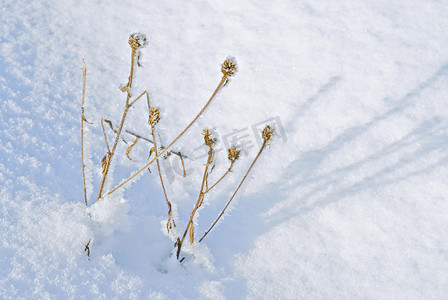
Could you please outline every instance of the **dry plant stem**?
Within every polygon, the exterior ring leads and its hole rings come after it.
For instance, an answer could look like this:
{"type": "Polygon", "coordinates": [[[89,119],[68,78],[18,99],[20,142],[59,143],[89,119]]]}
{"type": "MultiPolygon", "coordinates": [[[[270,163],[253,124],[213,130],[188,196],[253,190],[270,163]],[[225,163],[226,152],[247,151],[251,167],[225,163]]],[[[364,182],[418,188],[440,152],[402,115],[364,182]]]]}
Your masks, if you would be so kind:
{"type": "Polygon", "coordinates": [[[82,170],[83,181],[84,193],[85,202],[86,206],[88,204],[87,200],[86,185],[85,172],[84,149],[84,122],[85,118],[84,113],[85,91],[86,79],[86,68],[85,61],[83,58],[83,65],[82,69],[83,73],[83,87],[82,94],[81,115],[81,150],[82,170]]]}
{"type": "Polygon", "coordinates": [[[149,102],[149,95],[147,91],[145,91],[141,94],[134,100],[129,104],[129,108],[130,107],[142,97],[142,96],[146,94],[147,99],[149,102]]]}
{"type": "Polygon", "coordinates": [[[211,97],[202,109],[197,115],[183,131],[165,148],[153,159],[140,169],[124,181],[109,192],[108,194],[111,194],[127,183],[143,171],[148,167],[157,159],[165,153],[171,146],[175,144],[196,121],[202,114],[212,101],[215,97],[216,95],[223,86],[227,81],[229,76],[225,75],[224,74],[218,86],[215,90],[211,97]]]}
{"type": "Polygon", "coordinates": [[[142,139],[150,143],[154,144],[155,143],[151,140],[145,137],[131,131],[127,129],[124,131],[129,134],[134,136],[134,137],[142,139]]]}
{"type": "Polygon", "coordinates": [[[87,254],[89,258],[90,256],[90,248],[89,246],[92,239],[91,237],[85,247],[84,251],[86,252],[87,250],[87,254]]]}
{"type": "Polygon", "coordinates": [[[125,108],[123,112],[121,120],[115,139],[114,143],[109,155],[109,158],[106,164],[101,183],[98,195],[97,200],[101,198],[105,183],[112,159],[115,153],[118,143],[129,108],[141,97],[144,93],[135,100],[130,104],[129,103],[131,96],[131,91],[134,72],[135,56],[135,50],[136,49],[132,48],[131,53],[131,67],[129,79],[127,86],[127,96],[126,101],[125,108]]]}
{"type": "Polygon", "coordinates": [[[230,166],[226,172],[210,187],[207,189],[206,190],[204,193],[205,194],[207,193],[214,188],[217,184],[223,180],[226,175],[228,175],[228,173],[230,173],[234,163],[232,162],[230,166]]]}
{"type": "MultiPolygon", "coordinates": [[[[183,158],[187,158],[187,156],[186,156],[180,152],[172,151],[168,151],[167,155],[173,154],[179,157],[180,158],[183,170],[183,175],[184,179],[186,177],[186,173],[185,164],[183,158]]],[[[152,144],[154,144],[155,143],[151,140],[141,135],[131,131],[125,128],[125,132],[135,137],[146,141],[152,144]]],[[[147,91],[145,91],[130,104],[131,106],[145,94],[146,94],[147,98],[147,101],[149,101],[149,96],[147,91]]],[[[109,126],[114,133],[117,133],[117,131],[110,120],[104,120],[109,126]]],[[[127,141],[122,137],[121,138],[127,145],[127,141]]],[[[160,147],[162,149],[166,148],[162,144],[160,147]]]]}
{"type": "MultiPolygon", "coordinates": [[[[167,155],[173,154],[179,157],[180,158],[183,170],[183,175],[184,179],[186,177],[186,173],[185,164],[183,159],[184,157],[186,158],[188,157],[184,155],[180,152],[170,151],[168,151],[167,155]]],[[[125,130],[125,132],[136,137],[137,138],[144,140],[154,145],[154,142],[151,140],[145,137],[135,133],[129,130],[125,130]]],[[[160,146],[161,150],[162,149],[166,148],[164,146],[160,146]]]]}
{"type": "Polygon", "coordinates": [[[110,153],[109,143],[108,142],[106,132],[105,134],[104,121],[102,117],[101,122],[101,124],[103,132],[103,137],[104,135],[105,142],[107,149],[107,153],[111,154],[110,153]]]}
{"type": "MultiPolygon", "coordinates": [[[[172,219],[172,207],[171,203],[168,198],[163,180],[163,177],[161,171],[159,160],[158,159],[156,160],[159,176],[164,194],[168,207],[168,212],[167,229],[168,233],[170,228],[171,228],[170,224],[172,219]]],[[[151,125],[151,128],[155,153],[157,157],[158,153],[156,141],[155,130],[154,125],[151,125]]],[[[175,226],[174,221],[173,224],[175,226]]]]}
{"type": "MultiPolygon", "coordinates": [[[[146,141],[152,144],[154,144],[155,143],[151,140],[143,136],[131,131],[126,129],[125,132],[135,137],[146,141]]],[[[186,175],[185,166],[183,160],[184,157],[188,157],[184,155],[180,152],[170,151],[167,153],[170,153],[178,156],[181,160],[184,172],[184,178],[186,175]]],[[[161,150],[162,149],[166,148],[164,146],[160,146],[161,150]]]]}
{"type": "Polygon", "coordinates": [[[186,175],[186,171],[184,161],[182,155],[179,155],[181,162],[183,170],[183,176],[185,179],[186,175]]]}
{"type": "Polygon", "coordinates": [[[252,163],[241,181],[233,194],[220,214],[211,226],[200,239],[199,242],[201,242],[213,228],[217,223],[219,220],[223,215],[233,199],[244,182],[253,167],[258,159],[265,148],[267,144],[267,141],[265,140],[262,145],[258,153],[254,159],[252,163]]]}
{"type": "Polygon", "coordinates": [[[117,130],[113,127],[113,125],[111,121],[106,119],[106,120],[103,121],[107,123],[108,123],[109,126],[114,133],[117,134],[117,130]]]}
{"type": "MultiPolygon", "coordinates": [[[[192,212],[188,223],[182,238],[178,244],[177,258],[179,258],[180,251],[185,238],[190,227],[193,223],[193,219],[195,214],[197,210],[201,205],[205,194],[204,189],[205,182],[208,170],[208,168],[212,160],[213,154],[213,150],[210,146],[209,151],[209,153],[206,165],[204,171],[200,192],[198,198],[198,199],[192,212]]],[[[190,243],[193,244],[193,237],[190,233],[190,243]]]]}
{"type": "Polygon", "coordinates": [[[135,161],[129,156],[131,149],[132,151],[132,149],[137,143],[139,139],[137,138],[136,138],[133,143],[129,146],[127,148],[125,154],[128,159],[132,161],[135,161]]]}

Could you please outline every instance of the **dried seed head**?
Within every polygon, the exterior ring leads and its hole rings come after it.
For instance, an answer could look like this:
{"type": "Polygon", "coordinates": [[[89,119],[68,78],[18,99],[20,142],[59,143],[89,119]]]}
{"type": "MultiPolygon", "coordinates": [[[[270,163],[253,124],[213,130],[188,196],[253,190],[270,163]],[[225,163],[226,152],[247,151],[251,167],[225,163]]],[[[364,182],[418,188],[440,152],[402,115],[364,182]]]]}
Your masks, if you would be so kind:
{"type": "Polygon", "coordinates": [[[154,107],[152,107],[150,108],[149,121],[148,119],[149,124],[153,126],[157,124],[160,120],[160,110],[154,107]]]}
{"type": "Polygon", "coordinates": [[[205,145],[206,145],[211,148],[212,148],[215,143],[216,143],[216,139],[214,138],[212,138],[211,133],[209,129],[204,129],[203,132],[205,145]]]}
{"type": "Polygon", "coordinates": [[[235,58],[236,57],[228,56],[221,66],[221,70],[224,75],[228,77],[230,77],[234,75],[238,70],[238,69],[237,63],[235,58]]]}
{"type": "Polygon", "coordinates": [[[145,35],[141,33],[134,33],[130,35],[129,40],[128,42],[132,49],[135,50],[145,47],[147,39],[145,35]]]}
{"type": "Polygon", "coordinates": [[[239,150],[232,146],[232,147],[228,149],[228,159],[233,163],[240,158],[241,150],[239,150]]]}
{"type": "Polygon", "coordinates": [[[266,125],[262,132],[262,137],[265,142],[268,143],[270,142],[272,138],[274,133],[270,126],[268,125],[266,125]]]}

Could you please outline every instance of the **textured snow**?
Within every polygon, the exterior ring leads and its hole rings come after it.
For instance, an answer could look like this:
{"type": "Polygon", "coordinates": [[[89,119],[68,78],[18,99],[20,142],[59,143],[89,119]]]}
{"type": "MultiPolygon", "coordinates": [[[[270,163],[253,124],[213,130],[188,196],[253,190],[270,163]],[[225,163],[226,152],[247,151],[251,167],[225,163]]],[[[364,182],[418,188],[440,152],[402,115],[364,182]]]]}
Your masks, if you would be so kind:
{"type": "MultiPolygon", "coordinates": [[[[182,1],[46,1],[2,0],[0,10],[0,298],[87,299],[301,299],[444,299],[448,293],[448,102],[447,1],[269,1],[186,2],[182,1]],[[167,145],[196,116],[220,81],[222,60],[232,54],[238,61],[238,72],[194,126],[172,149],[187,154],[185,179],[177,155],[161,161],[167,189],[178,227],[166,234],[167,209],[155,166],[135,178],[126,188],[95,203],[101,172],[100,161],[106,150],[100,124],[101,116],[118,126],[126,95],[116,87],[128,81],[131,54],[127,39],[132,32],[143,32],[148,38],[147,47],[143,49],[132,90],[134,97],[147,89],[152,105],[162,110],[158,129],[161,144],[167,145]],[[227,169],[226,141],[239,140],[244,152],[230,176],[207,196],[195,219],[195,236],[199,239],[218,215],[259,149],[258,138],[253,134],[268,122],[276,126],[276,135],[271,147],[266,149],[245,184],[216,228],[199,244],[183,246],[184,262],[180,265],[172,254],[175,236],[182,234],[198,195],[205,161],[201,130],[212,127],[219,137],[211,182],[227,169]],[[80,115],[83,57],[87,65],[86,103],[85,145],[89,206],[84,205],[80,148],[80,115]],[[91,257],[83,251],[90,238],[91,257]]],[[[140,140],[131,154],[135,162],[122,155],[115,156],[106,188],[108,191],[145,164],[150,144],[140,140]]],[[[150,138],[145,97],[131,109],[124,128],[150,138]]],[[[129,145],[121,142],[116,152],[123,154],[129,145]]],[[[125,132],[123,138],[131,144],[135,137],[125,132]]],[[[106,127],[111,144],[113,133],[106,127]]]]}

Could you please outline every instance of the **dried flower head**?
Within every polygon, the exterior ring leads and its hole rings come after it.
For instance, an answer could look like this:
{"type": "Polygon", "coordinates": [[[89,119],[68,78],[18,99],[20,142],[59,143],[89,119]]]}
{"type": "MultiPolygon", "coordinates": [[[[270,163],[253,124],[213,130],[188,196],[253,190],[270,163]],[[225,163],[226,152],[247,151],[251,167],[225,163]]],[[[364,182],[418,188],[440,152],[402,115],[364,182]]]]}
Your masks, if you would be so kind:
{"type": "Polygon", "coordinates": [[[228,159],[233,163],[240,158],[241,150],[236,149],[233,145],[232,147],[228,149],[228,159]]]}
{"type": "Polygon", "coordinates": [[[234,75],[238,70],[238,69],[237,63],[235,58],[236,57],[228,56],[221,66],[221,70],[224,75],[228,77],[230,77],[234,75]]]}
{"type": "Polygon", "coordinates": [[[265,142],[268,143],[270,142],[272,138],[274,133],[272,128],[268,125],[266,125],[262,132],[262,137],[265,142]]]}
{"type": "Polygon", "coordinates": [[[204,129],[203,132],[205,145],[206,145],[211,148],[216,143],[216,139],[211,136],[211,133],[209,129],[204,129]]]}
{"type": "Polygon", "coordinates": [[[132,49],[135,50],[145,47],[147,39],[145,35],[141,33],[134,33],[130,35],[129,40],[128,42],[132,49]]]}
{"type": "Polygon", "coordinates": [[[152,107],[150,109],[149,119],[148,122],[153,126],[157,124],[160,120],[160,110],[158,108],[152,107]]]}

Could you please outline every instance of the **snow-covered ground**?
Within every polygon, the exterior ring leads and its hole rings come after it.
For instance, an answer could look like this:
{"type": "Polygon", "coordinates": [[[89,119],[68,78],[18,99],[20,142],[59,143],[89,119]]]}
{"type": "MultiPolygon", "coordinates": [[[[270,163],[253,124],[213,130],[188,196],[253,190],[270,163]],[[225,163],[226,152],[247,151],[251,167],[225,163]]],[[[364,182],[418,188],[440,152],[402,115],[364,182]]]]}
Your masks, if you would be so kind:
{"type": "MultiPolygon", "coordinates": [[[[89,299],[303,299],[444,299],[448,293],[448,1],[173,1],[1,0],[0,11],[0,298],[89,299]],[[220,65],[229,54],[236,57],[240,70],[174,150],[185,153],[187,174],[184,179],[177,156],[162,161],[168,195],[174,206],[178,233],[182,234],[199,192],[205,160],[201,129],[212,128],[220,136],[219,147],[239,136],[245,152],[225,182],[208,195],[195,220],[196,237],[200,237],[220,212],[259,149],[256,129],[266,123],[278,125],[274,142],[264,152],[222,222],[199,244],[185,247],[185,261],[179,264],[173,254],[173,236],[166,236],[167,208],[155,167],[123,190],[95,204],[101,173],[100,161],[106,151],[100,124],[102,117],[118,125],[126,96],[117,88],[128,80],[130,63],[129,33],[144,32],[149,39],[135,77],[134,94],[149,90],[152,104],[159,107],[163,116],[158,127],[161,141],[167,145],[201,109],[221,79],[220,65]],[[80,123],[83,57],[87,66],[86,113],[86,146],[89,205],[84,204],[80,146],[80,123]],[[90,259],[83,250],[92,237],[90,259]]],[[[135,162],[125,158],[126,145],[120,142],[114,162],[114,178],[108,182],[107,191],[145,164],[149,145],[140,140],[131,154],[135,162]]],[[[124,128],[150,137],[144,100],[131,110],[124,128]]],[[[216,151],[216,170],[210,175],[216,179],[228,166],[225,151],[216,151]]],[[[126,132],[123,137],[130,143],[134,138],[126,132]]]]}

